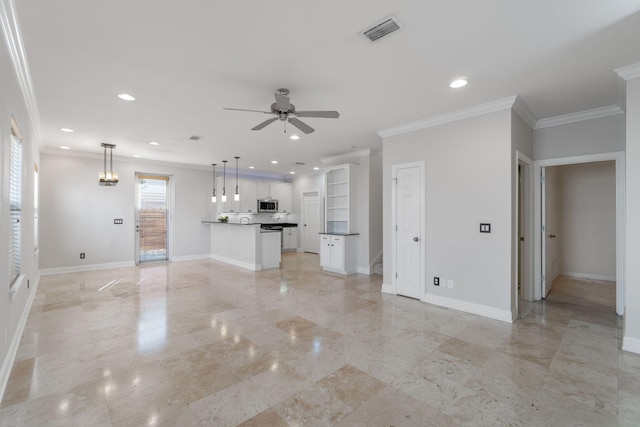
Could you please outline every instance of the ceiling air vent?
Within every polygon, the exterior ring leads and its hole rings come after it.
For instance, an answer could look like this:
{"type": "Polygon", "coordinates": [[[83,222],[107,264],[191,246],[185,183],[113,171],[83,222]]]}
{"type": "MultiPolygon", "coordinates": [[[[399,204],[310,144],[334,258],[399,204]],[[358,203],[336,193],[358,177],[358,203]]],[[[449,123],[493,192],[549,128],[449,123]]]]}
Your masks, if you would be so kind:
{"type": "Polygon", "coordinates": [[[394,32],[403,28],[403,25],[400,23],[395,15],[391,14],[373,24],[366,29],[360,32],[361,34],[372,42],[374,42],[394,32]]]}

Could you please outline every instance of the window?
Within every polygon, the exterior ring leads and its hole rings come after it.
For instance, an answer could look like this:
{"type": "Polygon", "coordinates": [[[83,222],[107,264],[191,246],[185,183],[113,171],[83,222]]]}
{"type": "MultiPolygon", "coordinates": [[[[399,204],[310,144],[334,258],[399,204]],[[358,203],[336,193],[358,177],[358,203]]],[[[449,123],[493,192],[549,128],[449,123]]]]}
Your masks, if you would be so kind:
{"type": "Polygon", "coordinates": [[[9,238],[9,284],[12,286],[21,273],[21,245],[22,185],[22,144],[20,134],[14,121],[12,120],[10,151],[9,182],[10,235],[9,238]]]}

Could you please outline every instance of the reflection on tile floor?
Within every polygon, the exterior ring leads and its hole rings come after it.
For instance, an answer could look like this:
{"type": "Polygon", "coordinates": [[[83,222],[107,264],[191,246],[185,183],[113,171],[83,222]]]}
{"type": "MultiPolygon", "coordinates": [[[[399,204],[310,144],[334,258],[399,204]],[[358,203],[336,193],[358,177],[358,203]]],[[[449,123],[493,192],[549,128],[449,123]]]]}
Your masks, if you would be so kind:
{"type": "Polygon", "coordinates": [[[640,425],[640,356],[621,351],[621,321],[615,314],[615,286],[609,283],[580,281],[560,277],[546,303],[523,303],[524,318],[509,324],[380,293],[382,276],[353,275],[345,278],[321,273],[315,254],[283,253],[283,269],[255,273],[209,260],[172,263],[42,277],[0,409],[0,425],[121,426],[439,426],[462,425],[591,426],[640,425]]]}

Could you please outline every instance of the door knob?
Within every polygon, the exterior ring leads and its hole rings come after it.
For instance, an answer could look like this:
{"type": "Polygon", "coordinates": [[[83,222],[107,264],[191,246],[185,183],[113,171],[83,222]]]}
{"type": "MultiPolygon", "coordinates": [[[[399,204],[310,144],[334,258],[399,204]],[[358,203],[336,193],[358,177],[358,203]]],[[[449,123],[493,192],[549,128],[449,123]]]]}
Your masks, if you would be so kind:
{"type": "Polygon", "coordinates": [[[414,237],[413,240],[413,241],[418,242],[419,240],[419,238],[418,237],[414,237]]]}
{"type": "Polygon", "coordinates": [[[556,238],[556,235],[554,234],[550,234],[549,237],[552,238],[556,238]]]}

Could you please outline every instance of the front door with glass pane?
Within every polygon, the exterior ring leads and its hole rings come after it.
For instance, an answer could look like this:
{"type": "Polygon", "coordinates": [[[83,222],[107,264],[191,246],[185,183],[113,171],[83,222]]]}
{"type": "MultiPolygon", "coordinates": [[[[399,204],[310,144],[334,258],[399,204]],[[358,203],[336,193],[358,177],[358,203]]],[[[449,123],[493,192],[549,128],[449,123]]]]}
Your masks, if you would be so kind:
{"type": "Polygon", "coordinates": [[[136,174],[136,263],[168,260],[169,222],[170,214],[169,209],[170,203],[170,176],[142,174],[136,174]]]}

